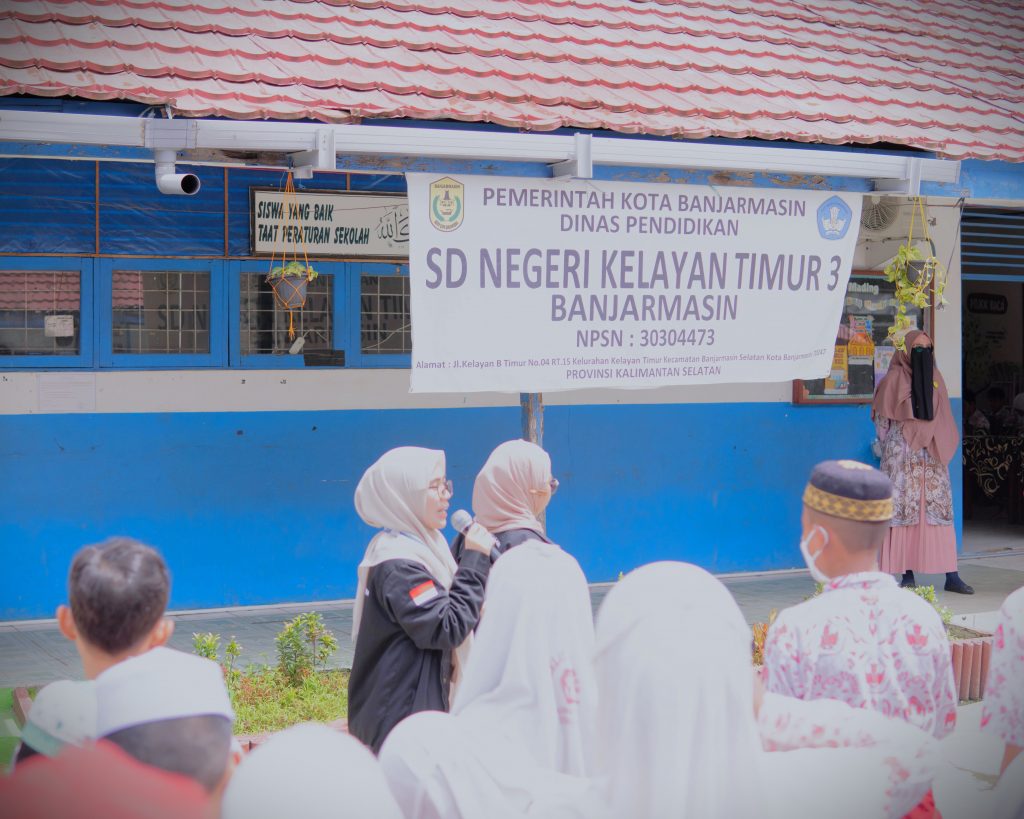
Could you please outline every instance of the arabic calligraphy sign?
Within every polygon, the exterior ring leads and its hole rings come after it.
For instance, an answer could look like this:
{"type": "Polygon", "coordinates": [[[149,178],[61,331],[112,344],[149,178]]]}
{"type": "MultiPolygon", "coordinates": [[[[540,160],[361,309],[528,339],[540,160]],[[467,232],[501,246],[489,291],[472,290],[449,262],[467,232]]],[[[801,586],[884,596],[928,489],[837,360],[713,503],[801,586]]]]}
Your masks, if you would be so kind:
{"type": "Polygon", "coordinates": [[[283,192],[275,189],[251,188],[251,244],[253,255],[268,255],[303,248],[311,256],[356,256],[407,257],[409,237],[407,196],[328,192],[297,192],[294,201],[285,202],[283,192]]]}

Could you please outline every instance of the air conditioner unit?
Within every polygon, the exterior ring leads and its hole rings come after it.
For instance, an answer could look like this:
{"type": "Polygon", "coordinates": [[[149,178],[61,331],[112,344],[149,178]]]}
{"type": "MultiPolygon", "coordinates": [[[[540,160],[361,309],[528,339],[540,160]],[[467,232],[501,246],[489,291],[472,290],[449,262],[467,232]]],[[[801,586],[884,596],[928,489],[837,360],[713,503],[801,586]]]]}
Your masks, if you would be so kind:
{"type": "Polygon", "coordinates": [[[863,203],[861,218],[861,237],[874,241],[904,240],[908,236],[914,205],[913,201],[900,197],[876,196],[866,196],[863,203]]]}

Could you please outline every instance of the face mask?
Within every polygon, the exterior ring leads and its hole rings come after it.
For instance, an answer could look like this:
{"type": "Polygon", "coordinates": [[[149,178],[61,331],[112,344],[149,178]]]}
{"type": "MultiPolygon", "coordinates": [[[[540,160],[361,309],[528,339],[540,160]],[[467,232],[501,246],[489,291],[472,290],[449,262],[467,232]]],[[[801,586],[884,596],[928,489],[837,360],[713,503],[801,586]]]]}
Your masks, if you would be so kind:
{"type": "Polygon", "coordinates": [[[800,550],[803,558],[812,577],[816,582],[824,584],[830,582],[831,578],[820,570],[816,565],[816,561],[829,541],[829,535],[827,531],[819,525],[815,525],[807,535],[800,542],[800,550]],[[817,531],[820,531],[824,537],[824,542],[816,554],[812,556],[809,551],[809,544],[817,531]]]}

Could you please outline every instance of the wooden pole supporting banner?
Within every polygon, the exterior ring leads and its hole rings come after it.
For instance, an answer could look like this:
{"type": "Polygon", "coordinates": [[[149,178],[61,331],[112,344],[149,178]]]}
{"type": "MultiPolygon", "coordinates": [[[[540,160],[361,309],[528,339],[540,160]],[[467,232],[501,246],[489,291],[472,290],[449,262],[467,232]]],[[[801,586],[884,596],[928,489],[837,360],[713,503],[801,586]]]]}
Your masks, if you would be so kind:
{"type": "MultiPolygon", "coordinates": [[[[544,420],[543,413],[543,402],[541,393],[520,393],[522,438],[543,447],[544,420]]],[[[546,526],[546,510],[539,513],[538,518],[542,525],[546,526]]]]}
{"type": "Polygon", "coordinates": [[[521,408],[522,438],[543,447],[543,438],[544,426],[542,393],[520,393],[521,408]]]}

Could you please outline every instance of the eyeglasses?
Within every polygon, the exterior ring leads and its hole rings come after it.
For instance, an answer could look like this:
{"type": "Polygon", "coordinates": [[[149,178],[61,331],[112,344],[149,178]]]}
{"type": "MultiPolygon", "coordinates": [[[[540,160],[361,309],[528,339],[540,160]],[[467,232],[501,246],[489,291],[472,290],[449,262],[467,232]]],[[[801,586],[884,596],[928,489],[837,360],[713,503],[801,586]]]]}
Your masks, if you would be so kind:
{"type": "MultiPolygon", "coordinates": [[[[553,477],[548,483],[547,487],[551,495],[555,494],[560,484],[558,480],[553,477]]],[[[539,493],[545,491],[542,489],[533,489],[529,492],[535,493],[539,493]]]]}
{"type": "Polygon", "coordinates": [[[453,484],[452,480],[445,478],[441,478],[431,482],[428,487],[428,491],[433,491],[437,493],[439,497],[453,497],[453,484]]]}

